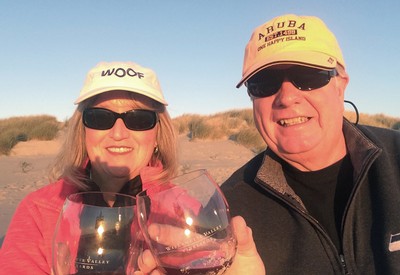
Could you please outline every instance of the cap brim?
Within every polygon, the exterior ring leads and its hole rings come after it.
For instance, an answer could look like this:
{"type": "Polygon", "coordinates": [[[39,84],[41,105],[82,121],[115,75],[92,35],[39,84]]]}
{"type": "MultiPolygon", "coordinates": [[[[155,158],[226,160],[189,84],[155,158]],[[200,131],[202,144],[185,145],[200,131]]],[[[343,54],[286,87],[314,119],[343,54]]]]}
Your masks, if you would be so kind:
{"type": "Polygon", "coordinates": [[[131,92],[143,95],[152,99],[166,106],[169,104],[163,99],[155,95],[160,92],[156,91],[152,94],[149,90],[143,91],[145,90],[129,87],[117,86],[115,86],[111,87],[103,87],[100,89],[95,89],[79,97],[75,100],[74,104],[78,104],[87,99],[92,97],[106,92],[118,90],[131,92]]]}
{"type": "Polygon", "coordinates": [[[260,71],[267,68],[276,66],[281,65],[298,65],[322,69],[331,69],[335,68],[337,64],[337,60],[333,57],[324,53],[316,52],[302,51],[293,52],[277,54],[271,57],[260,62],[254,64],[244,73],[242,78],[236,86],[236,88],[240,88],[248,79],[260,71]]]}

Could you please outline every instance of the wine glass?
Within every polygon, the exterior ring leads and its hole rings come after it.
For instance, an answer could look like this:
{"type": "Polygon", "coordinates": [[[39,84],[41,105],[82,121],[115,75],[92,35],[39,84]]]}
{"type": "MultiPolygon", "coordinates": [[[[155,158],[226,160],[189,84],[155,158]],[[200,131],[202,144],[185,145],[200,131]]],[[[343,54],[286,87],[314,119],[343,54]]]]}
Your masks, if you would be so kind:
{"type": "Polygon", "coordinates": [[[53,239],[53,271],[55,275],[74,274],[132,274],[137,268],[137,260],[141,247],[141,235],[136,216],[136,197],[116,193],[98,192],[83,192],[70,195],[66,199],[59,217],[53,239]]]}
{"type": "Polygon", "coordinates": [[[205,169],[201,169],[176,177],[169,182],[157,185],[141,192],[136,195],[139,224],[146,242],[158,265],[168,275],[180,274],[215,275],[224,273],[231,264],[236,252],[236,240],[230,224],[230,217],[228,205],[219,187],[205,169]]]}

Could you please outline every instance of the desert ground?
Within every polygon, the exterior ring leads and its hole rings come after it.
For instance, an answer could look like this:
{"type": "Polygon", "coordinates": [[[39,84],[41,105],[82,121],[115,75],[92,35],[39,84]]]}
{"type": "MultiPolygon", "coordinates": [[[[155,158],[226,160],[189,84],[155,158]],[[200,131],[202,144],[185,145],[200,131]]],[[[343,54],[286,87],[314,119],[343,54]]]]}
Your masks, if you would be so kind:
{"type": "MultiPolygon", "coordinates": [[[[0,246],[2,242],[2,237],[6,233],[9,223],[16,208],[21,200],[29,193],[49,183],[47,178],[48,166],[54,159],[62,143],[61,138],[51,141],[35,141],[21,142],[16,145],[9,156],[0,156],[0,246]]],[[[234,142],[229,140],[207,141],[191,141],[185,136],[179,136],[179,154],[180,168],[181,172],[186,172],[197,169],[203,168],[207,169],[218,184],[221,184],[234,171],[241,166],[255,154],[253,152],[234,142]]]]}

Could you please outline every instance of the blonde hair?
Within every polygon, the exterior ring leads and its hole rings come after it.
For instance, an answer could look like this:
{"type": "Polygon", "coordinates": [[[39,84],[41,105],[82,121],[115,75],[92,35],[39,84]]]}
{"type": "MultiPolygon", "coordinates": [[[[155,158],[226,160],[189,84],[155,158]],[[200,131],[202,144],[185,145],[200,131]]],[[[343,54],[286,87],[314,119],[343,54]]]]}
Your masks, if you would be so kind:
{"type": "MultiPolygon", "coordinates": [[[[82,122],[82,114],[85,109],[93,105],[97,97],[95,96],[80,103],[77,107],[68,123],[68,125],[64,143],[51,168],[50,175],[50,180],[54,181],[62,178],[75,185],[82,190],[87,190],[89,187],[88,183],[89,177],[85,171],[88,161],[89,161],[85,142],[85,128],[82,122]]],[[[137,108],[143,108],[145,107],[157,112],[159,119],[159,125],[156,137],[158,148],[152,156],[149,165],[152,166],[159,162],[164,166],[161,172],[149,180],[154,180],[165,181],[175,176],[177,172],[178,165],[176,136],[173,124],[169,114],[164,105],[151,99],[142,95],[129,92],[133,105],[137,108]],[[150,106],[141,102],[143,98],[151,102],[150,106]]]]}

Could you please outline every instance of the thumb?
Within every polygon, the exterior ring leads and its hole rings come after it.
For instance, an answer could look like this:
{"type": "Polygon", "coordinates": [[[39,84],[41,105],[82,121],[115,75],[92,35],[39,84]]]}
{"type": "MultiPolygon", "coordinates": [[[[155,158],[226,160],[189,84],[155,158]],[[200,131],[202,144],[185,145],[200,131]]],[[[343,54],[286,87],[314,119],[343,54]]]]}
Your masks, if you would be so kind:
{"type": "Polygon", "coordinates": [[[248,256],[253,256],[257,254],[258,254],[255,243],[252,236],[252,230],[246,224],[245,220],[240,216],[235,216],[237,217],[232,218],[232,223],[237,240],[237,247],[238,251],[241,255],[248,256]]]}
{"type": "Polygon", "coordinates": [[[257,251],[256,245],[253,238],[252,234],[252,230],[246,224],[245,220],[241,216],[237,216],[232,218],[232,223],[233,229],[235,233],[237,241],[237,252],[234,260],[232,266],[228,269],[227,274],[232,275],[240,274],[265,275],[265,268],[260,256],[257,251]]]}

